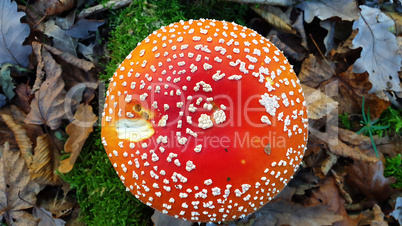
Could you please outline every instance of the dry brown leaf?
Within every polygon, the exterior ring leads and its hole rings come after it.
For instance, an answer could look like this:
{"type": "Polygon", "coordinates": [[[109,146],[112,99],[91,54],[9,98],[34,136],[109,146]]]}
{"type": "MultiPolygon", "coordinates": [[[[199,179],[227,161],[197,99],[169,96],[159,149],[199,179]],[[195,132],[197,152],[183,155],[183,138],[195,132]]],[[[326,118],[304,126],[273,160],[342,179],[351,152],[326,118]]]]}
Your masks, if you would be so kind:
{"type": "Polygon", "coordinates": [[[323,82],[328,80],[334,76],[335,64],[331,62],[326,61],[321,58],[317,58],[315,55],[311,54],[303,61],[301,70],[298,77],[301,83],[310,87],[316,88],[323,82]]]}
{"type": "Polygon", "coordinates": [[[56,185],[60,184],[59,178],[55,172],[59,165],[60,155],[58,151],[53,148],[51,142],[51,137],[47,134],[37,137],[36,146],[34,151],[35,153],[33,157],[32,165],[29,167],[29,171],[34,181],[41,185],[56,185]]]}
{"type": "Polygon", "coordinates": [[[321,182],[321,186],[317,189],[313,189],[312,194],[310,199],[306,200],[306,205],[316,205],[323,204],[328,206],[330,211],[331,209],[335,213],[341,215],[343,218],[343,220],[336,223],[333,225],[356,225],[357,223],[350,218],[347,213],[344,207],[345,201],[341,195],[339,191],[334,178],[332,177],[328,177],[321,182]]]}
{"type": "Polygon", "coordinates": [[[347,173],[346,180],[350,187],[356,189],[356,192],[363,194],[370,203],[367,204],[375,204],[371,202],[381,202],[387,199],[395,192],[390,185],[395,182],[396,179],[394,177],[384,178],[384,166],[381,160],[374,163],[370,163],[362,161],[354,161],[354,163],[346,167],[347,173]]]}
{"type": "Polygon", "coordinates": [[[48,15],[46,16],[57,14],[71,9],[76,5],[77,1],[75,0],[39,0],[34,2],[31,7],[35,9],[35,12],[40,14],[41,16],[48,15]]]}
{"type": "Polygon", "coordinates": [[[378,160],[379,159],[374,156],[374,152],[371,152],[367,153],[367,150],[361,148],[346,141],[345,143],[342,139],[345,138],[342,134],[350,132],[351,136],[358,135],[352,131],[348,131],[332,126],[331,125],[330,130],[334,131],[338,131],[338,133],[331,134],[331,136],[337,135],[337,137],[331,137],[327,136],[325,140],[329,141],[333,141],[328,143],[329,150],[334,154],[340,156],[350,158],[361,161],[372,162],[377,162],[378,160]]]}
{"type": "Polygon", "coordinates": [[[337,108],[338,104],[338,103],[331,98],[326,95],[319,90],[310,87],[302,84],[303,91],[306,98],[307,107],[308,111],[308,115],[309,119],[319,119],[324,117],[331,113],[333,110],[337,108]]]}
{"type": "Polygon", "coordinates": [[[390,106],[390,102],[386,100],[378,98],[376,94],[368,94],[368,92],[371,88],[371,83],[369,82],[367,73],[359,74],[354,74],[352,65],[348,70],[338,75],[339,81],[339,95],[333,98],[339,102],[339,113],[346,112],[349,114],[362,114],[362,101],[363,95],[365,98],[366,113],[369,108],[370,110],[370,114],[372,118],[378,118],[382,112],[390,106]]]}
{"type": "Polygon", "coordinates": [[[48,59],[44,58],[49,56],[47,53],[46,55],[42,55],[42,46],[40,43],[36,42],[32,42],[33,53],[34,53],[37,59],[36,76],[35,82],[31,91],[31,94],[34,94],[40,87],[45,77],[45,73],[44,69],[45,63],[46,61],[51,59],[48,59]]]}
{"type": "Polygon", "coordinates": [[[17,85],[15,90],[16,94],[16,96],[13,102],[16,105],[25,113],[29,113],[30,109],[30,104],[29,104],[32,98],[31,97],[31,90],[28,84],[24,84],[22,83],[17,85]]]}
{"type": "Polygon", "coordinates": [[[68,216],[71,212],[76,204],[77,204],[77,200],[73,198],[69,197],[61,197],[56,195],[58,194],[52,195],[54,194],[50,192],[52,191],[48,191],[50,194],[45,197],[42,197],[42,199],[38,200],[40,206],[46,209],[51,212],[53,216],[57,218],[64,217],[68,216]]]}
{"type": "Polygon", "coordinates": [[[258,8],[253,8],[254,11],[258,14],[266,21],[274,27],[282,31],[293,34],[297,34],[296,30],[290,25],[290,20],[281,9],[273,6],[264,6],[266,7],[258,8]]]}
{"type": "Polygon", "coordinates": [[[48,51],[43,50],[42,52],[43,60],[47,59],[43,69],[46,74],[46,79],[41,85],[39,89],[35,92],[35,96],[31,103],[31,110],[24,121],[25,123],[29,124],[33,124],[40,125],[44,124],[48,126],[53,130],[57,129],[60,126],[62,118],[65,116],[66,109],[65,108],[64,102],[66,98],[66,92],[64,89],[64,82],[61,76],[62,70],[60,65],[56,63],[56,62],[48,51]]]}
{"type": "Polygon", "coordinates": [[[312,226],[331,225],[335,222],[342,220],[342,216],[337,214],[326,205],[319,205],[306,207],[283,200],[277,200],[279,201],[269,203],[263,207],[258,211],[255,214],[257,218],[255,220],[253,226],[274,225],[289,225],[308,226],[312,226]]]}
{"type": "Polygon", "coordinates": [[[11,115],[1,114],[2,119],[13,132],[18,145],[21,152],[21,154],[27,166],[30,166],[32,162],[32,155],[33,157],[32,150],[32,144],[29,139],[24,129],[19,125],[15,123],[11,115]]]}
{"type": "Polygon", "coordinates": [[[0,160],[0,216],[2,216],[9,225],[36,225],[31,214],[24,212],[25,209],[32,208],[36,201],[36,195],[39,193],[40,189],[39,185],[32,181],[28,172],[28,169],[23,158],[21,157],[21,153],[16,151],[11,151],[8,143],[6,142],[4,146],[3,154],[0,160]]]}
{"type": "Polygon", "coordinates": [[[78,156],[85,142],[89,135],[93,130],[93,125],[96,121],[98,117],[94,114],[91,106],[86,104],[81,104],[78,108],[74,116],[75,120],[70,123],[66,128],[66,132],[70,135],[65,144],[64,148],[67,153],[71,153],[70,157],[61,161],[61,166],[60,164],[59,170],[62,174],[71,171],[78,156]]]}

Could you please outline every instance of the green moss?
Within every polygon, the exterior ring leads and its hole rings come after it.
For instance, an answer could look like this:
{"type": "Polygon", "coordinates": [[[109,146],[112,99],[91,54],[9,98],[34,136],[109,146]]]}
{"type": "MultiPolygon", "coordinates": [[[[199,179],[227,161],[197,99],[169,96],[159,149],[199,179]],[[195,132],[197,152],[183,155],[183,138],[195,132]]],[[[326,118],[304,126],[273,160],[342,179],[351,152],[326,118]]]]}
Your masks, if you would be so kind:
{"type": "Polygon", "coordinates": [[[393,158],[387,158],[386,161],[386,166],[384,172],[384,176],[386,177],[390,177],[392,176],[396,178],[396,182],[395,183],[390,186],[392,186],[396,188],[402,188],[402,158],[401,153],[393,158]]]}
{"type": "Polygon", "coordinates": [[[80,155],[77,163],[71,172],[61,177],[66,181],[71,184],[71,188],[75,189],[77,198],[81,209],[80,216],[80,220],[89,225],[146,225],[149,221],[152,210],[138,200],[129,192],[125,192],[125,188],[121,182],[107,157],[100,138],[100,128],[97,128],[87,141],[80,155]]]}
{"type": "MultiPolygon", "coordinates": [[[[81,208],[80,219],[88,225],[142,225],[151,224],[150,219],[152,209],[138,201],[130,192],[126,192],[124,187],[113,168],[107,157],[100,138],[100,128],[97,127],[85,144],[80,156],[71,172],[62,176],[76,192],[76,196],[81,208]]],[[[230,2],[220,1],[158,0],[134,0],[131,5],[121,10],[108,12],[109,24],[112,30],[108,42],[108,47],[111,59],[100,79],[106,81],[114,73],[119,64],[137,44],[154,31],[165,25],[182,20],[204,18],[209,18],[232,21],[243,25],[247,7],[230,2]]]]}

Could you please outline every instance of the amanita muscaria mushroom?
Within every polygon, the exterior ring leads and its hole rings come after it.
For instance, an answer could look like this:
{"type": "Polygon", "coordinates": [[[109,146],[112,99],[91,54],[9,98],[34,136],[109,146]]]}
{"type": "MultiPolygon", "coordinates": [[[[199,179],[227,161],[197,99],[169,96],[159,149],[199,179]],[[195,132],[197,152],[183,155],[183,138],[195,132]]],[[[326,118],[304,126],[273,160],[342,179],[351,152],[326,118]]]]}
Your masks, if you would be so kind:
{"type": "Polygon", "coordinates": [[[201,222],[219,222],[233,220],[247,215],[259,209],[281,191],[289,181],[301,162],[306,148],[308,119],[303,92],[295,73],[282,52],[266,39],[252,30],[233,23],[201,19],[171,24],[152,33],[128,55],[111,78],[104,109],[102,123],[102,140],[109,158],[125,187],[142,202],[168,215],[187,220],[201,222]]]}

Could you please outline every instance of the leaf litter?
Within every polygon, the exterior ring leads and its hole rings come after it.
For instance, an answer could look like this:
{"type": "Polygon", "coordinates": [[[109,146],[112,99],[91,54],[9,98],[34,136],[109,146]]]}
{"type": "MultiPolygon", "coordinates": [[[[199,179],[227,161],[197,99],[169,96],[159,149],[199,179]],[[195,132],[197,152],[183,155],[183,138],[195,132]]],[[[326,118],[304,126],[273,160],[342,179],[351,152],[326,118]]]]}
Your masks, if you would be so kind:
{"type": "MultiPolygon", "coordinates": [[[[374,136],[374,141],[379,151],[379,160],[375,155],[370,137],[355,133],[362,125],[354,124],[352,130],[343,129],[336,115],[346,113],[351,120],[361,117],[363,96],[372,118],[379,118],[385,110],[399,101],[401,58],[401,52],[396,44],[397,29],[401,24],[397,13],[382,11],[371,6],[358,5],[355,0],[329,1],[315,1],[304,1],[298,5],[278,7],[271,5],[249,5],[258,15],[248,22],[252,28],[254,21],[265,23],[271,28],[265,35],[288,55],[306,92],[311,132],[305,157],[301,168],[283,192],[274,200],[255,213],[241,220],[233,221],[229,225],[354,225],[360,224],[383,225],[401,222],[401,196],[401,190],[391,186],[396,180],[392,177],[384,177],[384,156],[396,156],[401,153],[399,134],[386,134],[382,137],[374,136]],[[338,29],[346,24],[349,29],[338,29]]],[[[25,13],[17,10],[17,3],[5,0],[0,15],[0,22],[6,20],[11,23],[1,23],[0,60],[1,69],[0,116],[0,207],[0,222],[11,224],[34,225],[40,220],[52,225],[63,225],[73,217],[77,201],[74,192],[58,173],[69,173],[80,160],[79,156],[98,119],[95,106],[100,102],[95,91],[99,86],[98,74],[104,69],[97,63],[104,57],[109,58],[108,52],[99,55],[99,49],[106,49],[107,39],[97,32],[104,27],[106,18],[99,14],[93,17],[84,18],[75,16],[75,10],[82,7],[74,1],[35,1],[32,7],[18,6],[26,12],[26,24],[24,19],[25,13]],[[39,195],[40,190],[48,192],[50,186],[57,189],[56,195],[39,195]],[[65,191],[63,195],[58,195],[59,190],[65,191]],[[8,29],[11,24],[15,29],[8,29]],[[14,35],[19,31],[21,35],[14,35]]],[[[188,225],[188,222],[179,221],[156,212],[152,219],[155,225],[188,225]]]]}

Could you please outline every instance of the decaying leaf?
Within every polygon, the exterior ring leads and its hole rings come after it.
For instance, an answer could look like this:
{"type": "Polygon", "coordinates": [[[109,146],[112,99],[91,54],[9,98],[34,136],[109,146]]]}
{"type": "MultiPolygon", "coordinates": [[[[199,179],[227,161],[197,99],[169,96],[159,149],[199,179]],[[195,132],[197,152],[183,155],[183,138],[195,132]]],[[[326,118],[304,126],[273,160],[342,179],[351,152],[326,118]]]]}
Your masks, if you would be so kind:
{"type": "Polygon", "coordinates": [[[39,225],[43,225],[43,226],[47,225],[60,226],[64,226],[66,222],[65,221],[61,219],[57,219],[53,218],[52,213],[41,207],[41,208],[34,207],[33,211],[33,215],[35,218],[39,220],[39,225]]]}
{"type": "Polygon", "coordinates": [[[360,47],[362,48],[361,57],[354,62],[353,71],[356,73],[361,73],[368,72],[370,81],[372,85],[370,92],[373,93],[379,91],[385,90],[402,91],[399,78],[398,73],[402,65],[402,57],[397,53],[398,47],[395,36],[387,29],[394,25],[394,21],[388,17],[378,9],[361,5],[361,17],[353,23],[353,29],[358,29],[359,31],[352,43],[352,48],[355,49],[360,47]]]}
{"type": "Polygon", "coordinates": [[[335,1],[329,0],[314,0],[310,1],[303,1],[298,7],[302,9],[304,12],[305,21],[310,24],[316,16],[321,20],[325,20],[334,17],[338,17],[344,20],[348,21],[352,21],[358,18],[357,2],[353,0],[339,0],[335,1]]]}
{"type": "Polygon", "coordinates": [[[302,84],[309,86],[313,88],[317,88],[320,84],[334,76],[334,73],[335,65],[333,62],[329,62],[315,56],[313,55],[315,54],[311,54],[303,61],[301,70],[298,77],[302,84]]]}
{"type": "Polygon", "coordinates": [[[25,12],[17,12],[17,4],[15,1],[7,0],[2,0],[0,3],[0,66],[4,63],[10,63],[16,65],[20,65],[27,68],[29,62],[29,58],[28,58],[32,51],[31,46],[27,45],[22,45],[28,35],[30,34],[30,29],[28,25],[20,22],[21,17],[25,16],[25,12]]]}
{"type": "Polygon", "coordinates": [[[259,217],[255,219],[254,226],[273,225],[289,225],[312,226],[331,225],[335,222],[342,220],[342,216],[335,213],[335,211],[329,209],[330,207],[326,205],[319,205],[304,207],[298,204],[294,204],[290,202],[282,200],[277,200],[279,201],[269,203],[260,209],[258,212],[259,217]]]}
{"type": "Polygon", "coordinates": [[[76,160],[85,142],[89,135],[93,130],[93,125],[96,121],[98,117],[94,114],[91,106],[86,104],[81,104],[78,108],[74,116],[75,120],[70,123],[66,128],[66,132],[70,135],[66,142],[64,147],[66,152],[71,154],[69,158],[62,160],[59,169],[60,173],[66,173],[70,171],[73,167],[76,160]]]}
{"type": "Polygon", "coordinates": [[[33,157],[32,150],[32,144],[29,139],[24,129],[19,125],[15,123],[11,115],[1,114],[2,119],[13,132],[18,145],[21,152],[21,154],[27,166],[30,166],[32,162],[32,155],[33,157]]]}
{"type": "Polygon", "coordinates": [[[391,196],[395,192],[390,185],[395,182],[395,178],[391,177],[387,178],[384,177],[384,166],[382,161],[371,163],[360,161],[354,161],[354,163],[347,167],[347,174],[346,180],[351,187],[355,189],[360,193],[364,195],[368,201],[377,202],[381,202],[385,200],[391,196]]]}
{"type": "Polygon", "coordinates": [[[28,84],[18,84],[15,90],[16,94],[16,97],[13,102],[25,113],[29,113],[30,109],[31,91],[31,89],[28,84]]]}
{"type": "Polygon", "coordinates": [[[263,18],[270,24],[274,27],[282,31],[289,33],[295,34],[297,33],[295,29],[290,25],[290,20],[280,8],[272,6],[264,6],[266,7],[253,8],[253,10],[263,18]]]}
{"type": "Polygon", "coordinates": [[[13,65],[11,64],[6,63],[6,64],[1,65],[0,76],[0,84],[4,93],[10,101],[15,95],[14,91],[15,87],[15,86],[10,75],[10,67],[13,67],[13,65]]]}
{"type": "Polygon", "coordinates": [[[67,34],[72,37],[84,39],[89,37],[90,36],[89,31],[97,31],[98,27],[99,27],[105,23],[104,21],[94,20],[81,19],[77,21],[70,29],[66,30],[66,34],[67,34]]]}
{"type": "Polygon", "coordinates": [[[25,209],[32,208],[36,201],[36,195],[39,193],[40,189],[39,185],[32,181],[28,172],[28,170],[24,160],[21,156],[21,153],[17,151],[11,151],[8,143],[6,142],[4,146],[3,154],[0,160],[0,213],[9,225],[36,225],[36,222],[30,213],[24,212],[25,209]]]}
{"type": "Polygon", "coordinates": [[[347,213],[344,207],[345,201],[341,195],[339,191],[334,178],[329,176],[321,182],[319,187],[312,190],[312,194],[310,199],[306,200],[306,205],[316,205],[323,204],[328,206],[329,210],[331,210],[335,213],[341,215],[344,220],[340,221],[332,225],[356,225],[357,223],[350,218],[347,213]]]}
{"type": "Polygon", "coordinates": [[[361,114],[362,110],[362,101],[363,95],[365,98],[365,104],[367,106],[366,113],[369,107],[371,117],[378,118],[382,112],[390,106],[390,102],[381,98],[374,94],[367,94],[371,88],[371,84],[368,80],[368,76],[366,73],[362,74],[357,74],[353,72],[353,66],[351,66],[345,72],[338,74],[339,82],[339,95],[333,98],[338,101],[339,105],[339,113],[346,112],[349,114],[361,114]]]}
{"type": "Polygon", "coordinates": [[[34,150],[35,154],[34,153],[32,164],[29,168],[29,172],[33,180],[37,183],[41,185],[55,185],[60,184],[59,178],[55,172],[59,165],[60,159],[60,154],[58,150],[53,147],[51,138],[49,134],[45,134],[37,137],[36,146],[34,150]]]}
{"type": "Polygon", "coordinates": [[[65,84],[61,76],[62,71],[61,67],[51,56],[49,52],[42,50],[43,59],[47,60],[43,68],[46,74],[46,80],[42,84],[39,90],[35,92],[35,96],[31,103],[31,110],[25,119],[25,123],[41,125],[44,124],[48,126],[53,130],[57,129],[60,126],[62,118],[65,116],[66,109],[65,108],[64,102],[66,98],[66,92],[64,89],[65,84]]]}
{"type": "Polygon", "coordinates": [[[318,90],[302,84],[302,86],[304,93],[306,97],[306,100],[308,112],[308,117],[311,119],[319,119],[329,114],[335,109],[337,108],[338,104],[337,102],[320,91],[318,90]]]}

